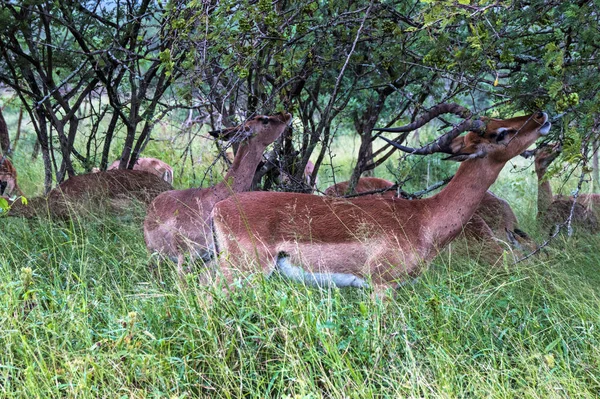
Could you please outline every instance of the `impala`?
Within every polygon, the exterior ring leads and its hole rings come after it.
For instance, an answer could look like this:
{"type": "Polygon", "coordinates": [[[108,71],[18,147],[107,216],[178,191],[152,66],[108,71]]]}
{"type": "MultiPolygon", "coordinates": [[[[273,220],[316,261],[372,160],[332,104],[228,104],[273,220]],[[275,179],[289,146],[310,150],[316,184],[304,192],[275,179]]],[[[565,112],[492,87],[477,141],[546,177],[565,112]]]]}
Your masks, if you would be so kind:
{"type": "Polygon", "coordinates": [[[20,189],[17,183],[17,174],[16,170],[10,160],[3,155],[0,158],[0,195],[5,195],[10,198],[14,197],[16,195],[24,196],[20,189]]]}
{"type": "MultiPolygon", "coordinates": [[[[156,175],[161,178],[168,183],[171,184],[173,183],[173,170],[171,166],[165,162],[161,160],[154,158],[147,157],[149,158],[139,158],[134,165],[133,170],[140,170],[148,172],[156,175]]],[[[121,161],[117,160],[110,165],[107,169],[108,170],[118,169],[121,161]]]]}
{"type": "MultiPolygon", "coordinates": [[[[518,228],[518,220],[508,202],[487,191],[470,221],[464,227],[464,233],[466,237],[472,240],[489,242],[489,250],[500,256],[504,249],[496,243],[496,239],[509,242],[514,247],[521,248],[520,240],[526,242],[529,247],[535,247],[535,243],[529,238],[527,234],[518,228]]],[[[355,189],[356,193],[374,192],[374,194],[392,198],[397,196],[397,191],[392,188],[396,186],[393,182],[384,179],[372,177],[365,177],[359,179],[355,189]]],[[[336,196],[341,196],[348,191],[350,181],[345,181],[325,189],[325,195],[336,196]]]]}
{"type": "Polygon", "coordinates": [[[533,151],[526,152],[525,157],[534,156],[535,171],[538,179],[538,196],[537,200],[538,210],[538,218],[544,226],[548,227],[563,223],[567,220],[573,210],[573,217],[572,222],[575,226],[590,231],[595,232],[599,231],[599,216],[597,212],[600,205],[600,196],[597,194],[581,194],[577,197],[577,201],[573,205],[573,197],[558,195],[553,195],[549,180],[544,177],[550,165],[560,154],[562,147],[558,142],[552,145],[545,145],[533,151]]]}
{"type": "Polygon", "coordinates": [[[108,205],[109,209],[113,211],[119,211],[131,205],[131,199],[147,204],[160,193],[173,188],[172,186],[153,174],[137,170],[112,170],[110,171],[85,174],[72,177],[51,190],[47,197],[30,198],[26,205],[17,200],[13,202],[7,214],[9,216],[16,216],[31,217],[47,215],[56,218],[69,218],[82,212],[96,209],[100,206],[108,205]]]}
{"type": "Polygon", "coordinates": [[[541,135],[548,133],[550,126],[547,115],[541,112],[530,115],[504,120],[486,118],[472,119],[468,110],[453,104],[444,104],[433,109],[414,123],[391,131],[414,130],[442,113],[452,112],[468,118],[464,122],[431,144],[416,150],[389,141],[402,150],[422,155],[438,152],[450,153],[449,159],[463,161],[455,176],[441,192],[427,199],[409,200],[398,198],[367,197],[351,199],[330,198],[304,194],[259,192],[243,193],[218,203],[212,210],[216,249],[219,253],[218,262],[223,276],[231,283],[237,274],[262,271],[269,276],[276,268],[285,276],[312,285],[333,284],[340,286],[365,287],[372,285],[376,291],[389,287],[395,287],[409,276],[414,276],[447,244],[456,237],[472,216],[489,187],[495,180],[506,162],[523,151],[541,135]],[[464,136],[456,137],[465,130],[472,130],[464,136]]]}
{"type": "MultiPolygon", "coordinates": [[[[378,194],[388,197],[397,197],[397,191],[392,189],[395,185],[395,183],[384,179],[373,177],[365,177],[359,179],[355,188],[355,193],[364,193],[374,191],[382,191],[378,194]]],[[[343,181],[327,188],[324,192],[325,195],[339,197],[348,194],[350,181],[343,181]]]]}
{"type": "Polygon", "coordinates": [[[292,118],[291,114],[278,114],[272,116],[258,115],[239,127],[226,129],[222,132],[211,132],[215,136],[234,141],[241,141],[232,165],[222,182],[212,187],[168,191],[158,196],[149,206],[144,223],[144,236],[148,250],[177,262],[178,273],[183,273],[184,256],[187,252],[193,258],[209,259],[212,254],[212,233],[209,217],[215,203],[228,197],[234,193],[248,191],[251,187],[252,179],[266,147],[277,139],[291,122],[292,118]]]}
{"type": "MultiPolygon", "coordinates": [[[[534,249],[536,246],[535,242],[522,230],[518,229],[518,220],[509,203],[505,200],[497,196],[490,191],[487,191],[475,213],[474,216],[480,217],[493,233],[493,237],[503,241],[506,240],[515,248],[521,248],[524,243],[530,249],[534,249]]],[[[472,234],[479,236],[479,231],[473,231],[472,234]]]]}

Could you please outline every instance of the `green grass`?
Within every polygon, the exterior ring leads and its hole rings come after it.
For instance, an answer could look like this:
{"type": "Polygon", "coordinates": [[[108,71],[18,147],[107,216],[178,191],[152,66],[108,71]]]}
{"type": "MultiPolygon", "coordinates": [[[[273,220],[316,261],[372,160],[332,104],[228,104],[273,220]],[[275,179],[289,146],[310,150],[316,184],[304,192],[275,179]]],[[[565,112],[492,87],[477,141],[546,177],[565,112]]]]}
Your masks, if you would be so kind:
{"type": "Polygon", "coordinates": [[[600,393],[600,313],[597,238],[581,237],[561,243],[533,260],[514,266],[508,263],[494,268],[444,254],[418,280],[399,289],[394,298],[374,299],[368,291],[312,289],[277,278],[267,280],[260,278],[226,296],[218,287],[198,285],[196,276],[205,273],[201,268],[183,284],[178,281],[173,265],[149,266],[138,219],[126,224],[109,219],[59,224],[41,220],[2,220],[0,271],[0,354],[0,397],[231,397],[367,397],[597,397],[600,393]]]}
{"type": "MultiPolygon", "coordinates": [[[[197,283],[207,270],[199,268],[182,284],[172,264],[151,265],[141,231],[142,214],[128,219],[89,217],[68,223],[0,218],[0,349],[0,398],[241,398],[405,398],[500,397],[551,398],[591,398],[600,397],[600,237],[558,238],[549,249],[529,260],[513,266],[508,256],[503,264],[493,267],[480,262],[475,248],[467,259],[447,250],[414,282],[400,287],[393,297],[381,300],[362,290],[321,290],[290,283],[280,278],[264,279],[259,276],[226,296],[218,286],[197,283]]],[[[524,228],[538,239],[542,237],[535,224],[535,181],[531,171],[511,174],[509,166],[492,189],[512,204],[524,228]]],[[[41,162],[29,163],[29,148],[23,145],[15,157],[24,192],[35,195],[41,191],[41,162]]],[[[346,179],[351,172],[352,139],[340,135],[334,160],[339,167],[337,182],[346,179]]],[[[198,152],[193,158],[205,161],[192,167],[188,160],[178,188],[198,183],[212,155],[198,152]]],[[[177,145],[161,152],[158,143],[152,143],[146,156],[162,155],[176,165],[177,145]]],[[[392,179],[389,171],[380,167],[376,175],[392,179]]],[[[329,185],[326,174],[321,176],[321,190],[329,185]]],[[[523,167],[529,162],[515,159],[516,166],[523,167]]]]}

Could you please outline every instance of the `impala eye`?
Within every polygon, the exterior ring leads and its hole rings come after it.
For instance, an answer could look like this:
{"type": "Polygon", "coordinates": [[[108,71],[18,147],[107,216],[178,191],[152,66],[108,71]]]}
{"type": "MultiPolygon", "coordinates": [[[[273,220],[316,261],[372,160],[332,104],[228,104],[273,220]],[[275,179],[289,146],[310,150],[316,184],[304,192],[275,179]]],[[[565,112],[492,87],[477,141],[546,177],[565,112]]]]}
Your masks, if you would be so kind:
{"type": "Polygon", "coordinates": [[[268,117],[265,117],[261,118],[262,123],[266,125],[267,124],[269,123],[269,119],[268,117]]]}
{"type": "Polygon", "coordinates": [[[495,138],[497,143],[505,139],[507,134],[511,134],[517,132],[513,129],[504,129],[504,128],[499,130],[495,138]]]}

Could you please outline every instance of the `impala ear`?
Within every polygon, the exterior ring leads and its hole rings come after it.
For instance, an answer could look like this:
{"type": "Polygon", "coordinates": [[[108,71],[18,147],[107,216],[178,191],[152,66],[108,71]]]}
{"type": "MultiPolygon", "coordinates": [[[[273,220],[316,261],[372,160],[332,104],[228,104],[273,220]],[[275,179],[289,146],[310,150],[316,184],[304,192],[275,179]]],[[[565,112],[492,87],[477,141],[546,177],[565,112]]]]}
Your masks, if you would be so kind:
{"type": "Polygon", "coordinates": [[[222,140],[227,141],[238,142],[243,140],[253,135],[253,129],[245,126],[237,126],[235,127],[231,127],[219,130],[211,131],[208,133],[213,137],[222,140]]]}
{"type": "Polygon", "coordinates": [[[461,153],[463,149],[466,145],[465,140],[465,136],[459,136],[455,138],[454,138],[450,144],[450,149],[452,154],[456,154],[461,153]]]}
{"type": "Polygon", "coordinates": [[[458,136],[451,141],[450,148],[452,155],[442,159],[445,160],[450,160],[460,162],[470,159],[483,157],[486,153],[482,150],[479,150],[477,145],[478,141],[476,140],[474,141],[467,136],[458,136]]]}
{"type": "Polygon", "coordinates": [[[528,159],[534,156],[536,151],[537,150],[527,150],[523,152],[519,155],[526,159],[528,159]]]}
{"type": "Polygon", "coordinates": [[[224,136],[225,136],[226,133],[224,129],[222,130],[218,130],[208,131],[209,135],[216,139],[218,139],[224,136]]]}

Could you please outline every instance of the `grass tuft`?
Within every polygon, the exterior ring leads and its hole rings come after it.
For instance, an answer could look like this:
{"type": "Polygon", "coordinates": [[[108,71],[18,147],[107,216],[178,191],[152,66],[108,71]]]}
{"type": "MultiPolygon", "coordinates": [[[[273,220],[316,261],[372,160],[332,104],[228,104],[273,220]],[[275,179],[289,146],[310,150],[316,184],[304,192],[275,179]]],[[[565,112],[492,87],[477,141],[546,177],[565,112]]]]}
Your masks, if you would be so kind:
{"type": "MultiPolygon", "coordinates": [[[[259,276],[227,294],[217,285],[202,285],[195,276],[182,285],[172,264],[150,267],[138,219],[122,222],[106,219],[58,224],[47,220],[2,219],[3,231],[0,240],[0,316],[1,322],[0,387],[1,397],[290,397],[344,397],[365,398],[394,397],[597,397],[600,393],[599,290],[597,237],[581,237],[560,243],[532,260],[514,266],[509,262],[492,267],[467,258],[442,255],[417,280],[398,289],[393,299],[375,299],[369,291],[308,288],[277,277],[266,279],[259,276]]],[[[196,277],[207,272],[198,268],[196,277]]]]}

